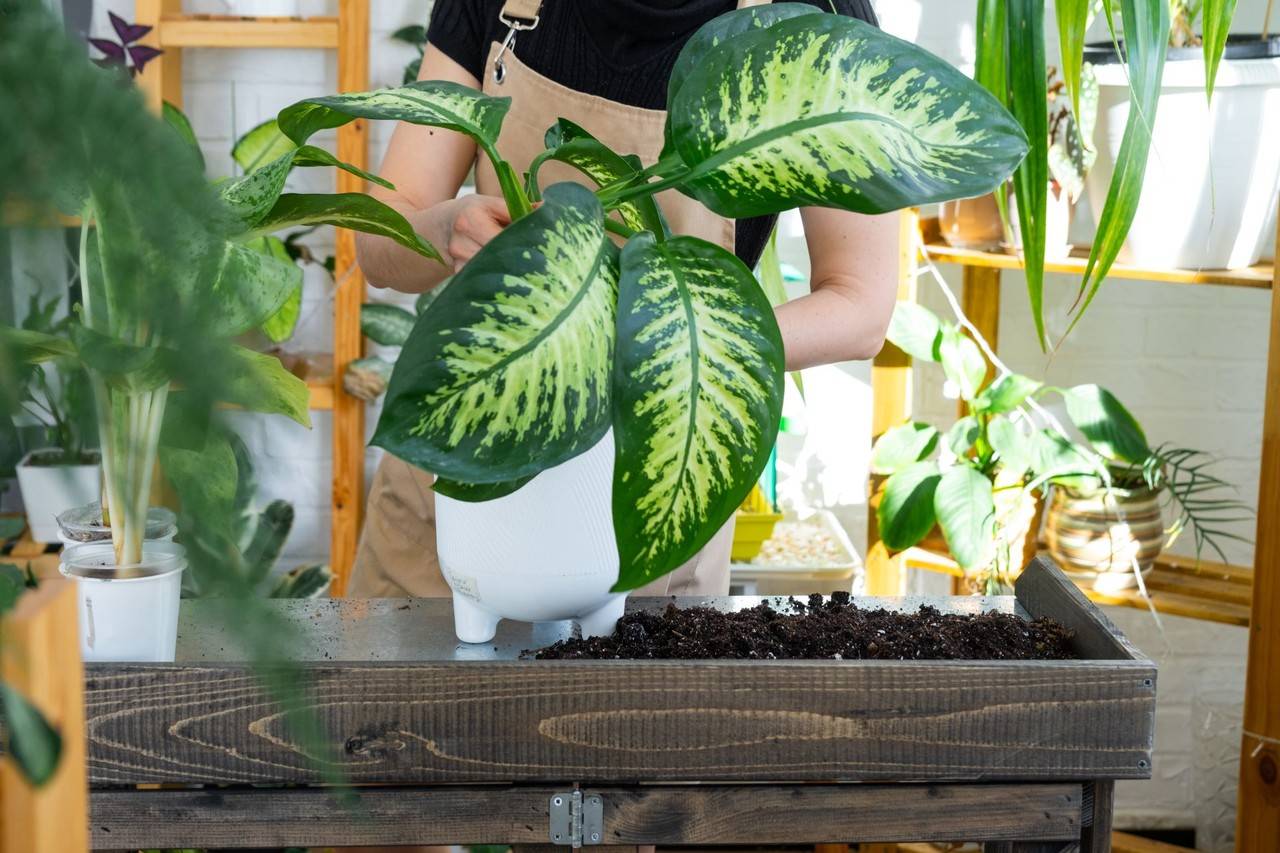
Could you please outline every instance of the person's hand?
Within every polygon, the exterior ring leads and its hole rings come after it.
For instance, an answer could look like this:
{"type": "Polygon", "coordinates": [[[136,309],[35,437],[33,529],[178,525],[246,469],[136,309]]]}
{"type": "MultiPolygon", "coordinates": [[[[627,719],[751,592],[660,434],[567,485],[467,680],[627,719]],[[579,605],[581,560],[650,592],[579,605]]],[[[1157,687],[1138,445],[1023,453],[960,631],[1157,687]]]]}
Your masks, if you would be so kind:
{"type": "Polygon", "coordinates": [[[447,254],[452,261],[454,273],[458,272],[479,250],[505,227],[510,224],[511,220],[505,201],[499,197],[472,194],[455,199],[452,203],[448,224],[449,238],[446,245],[447,254]]]}

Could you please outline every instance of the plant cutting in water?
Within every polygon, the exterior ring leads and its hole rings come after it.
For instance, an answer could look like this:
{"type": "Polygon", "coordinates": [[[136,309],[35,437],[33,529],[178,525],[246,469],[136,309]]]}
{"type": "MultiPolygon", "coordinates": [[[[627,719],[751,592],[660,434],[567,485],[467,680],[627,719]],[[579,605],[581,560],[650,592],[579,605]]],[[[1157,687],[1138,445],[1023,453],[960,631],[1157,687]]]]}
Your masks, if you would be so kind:
{"type": "Polygon", "coordinates": [[[689,39],[670,74],[665,150],[649,165],[606,148],[586,130],[562,119],[546,132],[546,151],[534,159],[523,182],[495,146],[509,102],[452,83],[427,81],[392,90],[308,99],[285,109],[277,119],[281,130],[300,146],[315,132],[363,117],[438,126],[468,134],[494,166],[513,222],[457,273],[416,321],[392,376],[374,442],[438,477],[437,491],[462,500],[484,500],[511,493],[536,475],[593,447],[612,427],[616,447],[612,514],[621,564],[615,591],[629,590],[671,571],[698,551],[741,503],[767,460],[779,422],[783,373],[782,341],[768,300],[750,271],[730,252],[697,238],[669,233],[652,195],[673,187],[726,217],[749,217],[815,204],[871,214],[989,191],[1011,172],[1026,151],[1025,134],[994,98],[946,62],[862,22],[792,3],[730,12],[709,22],[689,39]],[[538,170],[549,159],[573,165],[600,188],[564,182],[539,192],[538,170]],[[608,232],[626,239],[620,251],[608,232]]]}

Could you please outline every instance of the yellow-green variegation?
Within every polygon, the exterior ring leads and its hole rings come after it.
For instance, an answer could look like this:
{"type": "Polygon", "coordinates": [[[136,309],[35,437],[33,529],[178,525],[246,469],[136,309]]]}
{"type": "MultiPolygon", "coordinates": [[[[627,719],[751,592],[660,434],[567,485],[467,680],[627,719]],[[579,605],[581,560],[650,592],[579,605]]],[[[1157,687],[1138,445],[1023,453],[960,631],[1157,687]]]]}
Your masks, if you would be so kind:
{"type": "Polygon", "coordinates": [[[466,484],[512,481],[556,465],[590,448],[608,429],[617,288],[617,247],[606,237],[601,206],[590,190],[567,182],[549,187],[541,206],[500,233],[458,273],[417,322],[398,359],[374,442],[414,465],[466,484]]]}
{"type": "Polygon", "coordinates": [[[672,570],[695,554],[732,515],[751,489],[772,448],[781,415],[783,352],[781,337],[770,304],[752,274],[736,256],[706,241],[683,235],[659,242],[649,233],[631,238],[622,251],[613,413],[616,453],[612,499],[615,531],[621,560],[617,590],[633,589],[672,570]]]}
{"type": "Polygon", "coordinates": [[[837,15],[804,15],[734,36],[708,52],[681,85],[669,107],[668,143],[689,171],[671,182],[721,215],[737,217],[760,215],[806,205],[837,207],[867,213],[879,213],[918,204],[982,194],[997,186],[1023,157],[1028,147],[1023,131],[995,99],[945,61],[861,21],[837,15]]]}

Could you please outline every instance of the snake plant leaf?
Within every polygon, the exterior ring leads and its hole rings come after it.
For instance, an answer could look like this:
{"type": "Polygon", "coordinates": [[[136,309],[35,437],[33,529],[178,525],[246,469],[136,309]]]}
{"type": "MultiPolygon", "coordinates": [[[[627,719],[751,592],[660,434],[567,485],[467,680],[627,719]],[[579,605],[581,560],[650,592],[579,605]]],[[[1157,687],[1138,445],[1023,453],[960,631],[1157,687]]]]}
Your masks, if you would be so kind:
{"type": "MultiPolygon", "coordinates": [[[[637,175],[640,171],[628,159],[615,152],[578,125],[562,117],[546,133],[544,139],[546,149],[531,162],[528,174],[528,188],[531,198],[538,198],[537,176],[542,164],[549,160],[566,163],[586,175],[599,187],[637,175]]],[[[648,231],[665,236],[669,230],[656,203],[650,195],[621,203],[617,210],[623,223],[635,231],[648,231]]]]}
{"type": "Polygon", "coordinates": [[[1201,10],[1202,36],[1206,75],[1206,97],[1211,101],[1218,68],[1225,49],[1238,0],[1204,0],[1201,10]]]}
{"type": "Polygon", "coordinates": [[[1013,184],[1020,230],[1028,294],[1037,337],[1042,350],[1048,346],[1043,313],[1044,264],[1046,244],[1046,224],[1049,174],[1048,151],[1047,85],[1044,28],[1044,0],[1008,0],[1006,16],[1010,94],[1009,107],[1032,142],[1029,153],[1014,173],[1013,184]]]}
{"type": "Polygon", "coordinates": [[[408,339],[416,320],[416,315],[398,306],[374,303],[367,303],[361,306],[360,323],[362,334],[376,343],[387,346],[403,346],[408,339]]]}
{"type": "Polygon", "coordinates": [[[617,290],[617,248],[606,236],[603,210],[593,193],[576,183],[560,183],[546,189],[543,205],[503,230],[458,272],[419,318],[398,359],[373,442],[406,461],[451,480],[469,483],[506,482],[537,473],[590,449],[608,429],[617,290]]]}
{"type": "Polygon", "coordinates": [[[613,490],[613,518],[621,563],[615,592],[636,588],[687,561],[714,535],[746,497],[766,463],[778,429],[783,395],[783,346],[771,306],[749,269],[729,251],[694,237],[678,236],[659,243],[651,233],[631,237],[622,252],[618,307],[617,353],[613,390],[613,426],[616,445],[613,490]]]}
{"type": "Polygon", "coordinates": [[[269,212],[258,221],[255,232],[267,233],[287,228],[318,225],[331,225],[389,238],[422,256],[434,260],[442,260],[439,252],[418,234],[402,214],[384,203],[361,193],[309,194],[282,194],[269,212]]]}
{"type": "Polygon", "coordinates": [[[1131,102],[1129,119],[1125,126],[1112,177],[1075,305],[1075,315],[1067,331],[1068,336],[1090,305],[1121,249],[1137,210],[1151,144],[1151,136],[1159,100],[1170,27],[1169,3],[1144,0],[1122,0],[1121,5],[1131,102]]]}
{"type": "Polygon", "coordinates": [[[912,422],[892,428],[885,432],[874,444],[870,459],[870,469],[874,474],[889,475],[925,458],[938,446],[939,434],[936,428],[927,424],[912,422]]]}
{"type": "Polygon", "coordinates": [[[281,131],[275,119],[268,119],[250,130],[238,139],[234,145],[231,152],[233,160],[247,173],[273,161],[297,147],[294,142],[281,131]]]}
{"type": "Polygon", "coordinates": [[[293,293],[302,291],[302,271],[289,257],[262,251],[263,246],[255,240],[243,243],[227,242],[214,276],[209,297],[215,310],[210,310],[208,331],[211,337],[226,338],[235,336],[260,326],[280,311],[293,293]]]}
{"type": "MultiPolygon", "coordinates": [[[[301,275],[294,279],[295,285],[288,293],[280,308],[266,318],[259,327],[262,332],[272,343],[282,343],[292,336],[300,316],[303,284],[301,275]]],[[[245,245],[277,260],[292,264],[293,262],[283,241],[273,236],[266,236],[248,241],[245,245]]]]}
{"type": "Polygon", "coordinates": [[[917,303],[909,301],[898,301],[895,306],[886,335],[887,340],[905,353],[916,359],[936,362],[941,360],[940,346],[942,338],[943,326],[940,320],[933,312],[917,303]]]}
{"type": "Polygon", "coordinates": [[[482,502],[512,494],[533,479],[533,474],[510,481],[491,483],[466,483],[437,477],[433,486],[435,492],[460,501],[469,502],[482,502]]]}
{"type": "Polygon", "coordinates": [[[446,81],[418,81],[402,87],[305,99],[281,110],[277,118],[280,130],[297,145],[302,146],[316,131],[342,126],[357,118],[402,121],[414,124],[439,127],[464,133],[490,151],[494,148],[505,116],[510,106],[510,98],[488,96],[470,87],[446,81]]]}
{"type": "Polygon", "coordinates": [[[767,214],[808,204],[877,214],[913,205],[984,194],[1003,181],[1023,157],[1028,147],[1023,130],[990,94],[946,62],[865,22],[837,15],[803,16],[738,35],[707,52],[679,89],[668,114],[670,146],[688,169],[669,181],[722,216],[739,217],[767,214]]]}
{"type": "Polygon", "coordinates": [[[56,770],[62,749],[61,737],[39,710],[14,689],[0,682],[0,717],[5,721],[6,737],[3,746],[6,754],[12,759],[23,776],[31,785],[40,786],[50,780],[56,770]]]}
{"type": "Polygon", "coordinates": [[[306,427],[310,427],[309,401],[310,393],[305,382],[285,369],[277,357],[233,345],[228,350],[223,368],[226,372],[225,380],[220,388],[222,401],[255,412],[283,415],[306,427]]]}
{"type": "Polygon", "coordinates": [[[1095,384],[1085,384],[1063,391],[1063,398],[1071,421],[1097,452],[1110,461],[1140,464],[1152,454],[1144,433],[1136,419],[1111,392],[1095,384]]]}
{"type": "Polygon", "coordinates": [[[669,77],[667,103],[671,103],[687,78],[702,64],[708,52],[734,36],[756,29],[762,29],[786,19],[808,15],[822,14],[821,10],[811,5],[798,3],[771,3],[766,5],[741,8],[719,15],[699,28],[682,47],[669,77]]]}
{"type": "Polygon", "coordinates": [[[992,481],[968,464],[960,464],[943,471],[933,495],[934,511],[952,556],[963,568],[970,570],[981,567],[989,560],[994,539],[995,510],[992,481]]]}
{"type": "Polygon", "coordinates": [[[937,521],[934,505],[934,496],[941,476],[936,463],[922,460],[891,475],[886,482],[876,510],[878,535],[886,547],[892,551],[897,551],[917,545],[929,532],[937,521]]]}

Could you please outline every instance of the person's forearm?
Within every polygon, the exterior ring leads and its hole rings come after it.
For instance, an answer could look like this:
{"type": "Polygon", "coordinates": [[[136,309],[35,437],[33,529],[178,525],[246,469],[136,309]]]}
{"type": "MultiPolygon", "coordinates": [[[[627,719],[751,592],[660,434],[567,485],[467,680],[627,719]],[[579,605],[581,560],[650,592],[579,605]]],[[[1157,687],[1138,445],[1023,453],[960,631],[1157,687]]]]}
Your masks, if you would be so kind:
{"type": "Polygon", "coordinates": [[[421,293],[433,288],[452,273],[452,262],[447,253],[449,235],[448,224],[454,199],[422,210],[401,210],[416,232],[435,247],[445,259],[444,263],[426,258],[386,237],[359,233],[356,237],[357,259],[367,281],[374,286],[412,293],[421,293]]]}
{"type": "Polygon", "coordinates": [[[825,284],[811,293],[778,306],[775,311],[784,344],[786,369],[792,371],[824,364],[872,358],[881,350],[887,325],[884,312],[859,305],[859,287],[855,281],[825,284]]]}

